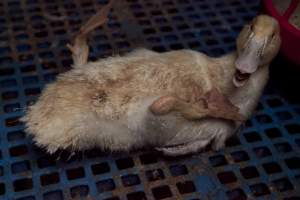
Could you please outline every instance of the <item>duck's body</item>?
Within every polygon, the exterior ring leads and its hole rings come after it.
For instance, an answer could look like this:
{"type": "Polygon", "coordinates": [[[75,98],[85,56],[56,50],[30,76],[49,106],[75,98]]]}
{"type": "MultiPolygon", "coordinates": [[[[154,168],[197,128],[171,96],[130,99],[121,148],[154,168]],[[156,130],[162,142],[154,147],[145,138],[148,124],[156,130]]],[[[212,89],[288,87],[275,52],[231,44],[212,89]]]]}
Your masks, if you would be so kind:
{"type": "MultiPolygon", "coordinates": [[[[218,149],[223,146],[226,138],[234,133],[239,124],[220,119],[209,119],[198,121],[185,120],[179,113],[173,113],[163,116],[155,116],[149,111],[149,107],[155,99],[165,94],[177,94],[184,97],[191,80],[197,83],[204,93],[214,87],[219,89],[223,94],[227,95],[234,104],[240,107],[242,114],[248,116],[256,105],[258,99],[265,85],[268,75],[267,71],[256,76],[252,76],[248,83],[243,87],[238,89],[244,92],[235,91],[231,80],[235,73],[234,64],[236,55],[232,54],[219,58],[211,58],[199,52],[188,50],[175,51],[164,53],[156,53],[149,50],[141,49],[123,57],[113,57],[79,66],[59,76],[56,82],[48,85],[37,103],[31,107],[26,117],[28,132],[33,134],[37,144],[47,147],[48,151],[53,152],[59,148],[68,148],[79,150],[91,148],[95,146],[113,151],[144,147],[146,145],[152,145],[158,147],[199,142],[205,147],[210,141],[215,141],[214,147],[218,149]]],[[[191,148],[196,147],[200,149],[199,145],[190,145],[191,148]]]]}
{"type": "Polygon", "coordinates": [[[59,149],[84,150],[96,147],[112,151],[124,151],[147,146],[154,146],[169,155],[179,155],[196,152],[212,142],[215,149],[223,147],[226,139],[235,132],[244,120],[250,117],[266,84],[268,77],[268,65],[277,53],[280,45],[279,29],[276,21],[268,16],[260,16],[253,20],[252,26],[245,26],[237,41],[237,52],[218,58],[212,58],[198,52],[189,50],[172,51],[165,53],[158,53],[148,50],[140,49],[122,57],[113,57],[92,62],[87,62],[88,52],[88,47],[86,43],[86,34],[105,21],[112,1],[107,7],[100,11],[81,28],[73,46],[69,45],[75,63],[72,70],[58,76],[57,80],[46,87],[35,105],[29,107],[27,114],[22,119],[26,124],[28,133],[32,134],[37,145],[44,147],[51,153],[59,149]]]}

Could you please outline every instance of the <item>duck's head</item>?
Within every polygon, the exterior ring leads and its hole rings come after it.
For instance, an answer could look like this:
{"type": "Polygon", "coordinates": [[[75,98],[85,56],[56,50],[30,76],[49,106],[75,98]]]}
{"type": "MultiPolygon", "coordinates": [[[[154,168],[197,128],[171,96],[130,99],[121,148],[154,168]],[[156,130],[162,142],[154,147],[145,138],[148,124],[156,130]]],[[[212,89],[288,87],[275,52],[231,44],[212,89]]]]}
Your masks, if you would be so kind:
{"type": "Polygon", "coordinates": [[[280,33],[278,22],[273,18],[269,16],[265,15],[259,15],[249,24],[245,26],[239,35],[237,41],[237,59],[235,63],[236,70],[233,82],[236,87],[240,87],[244,85],[253,73],[254,73],[261,67],[267,66],[271,62],[278,52],[281,44],[280,33]]]}

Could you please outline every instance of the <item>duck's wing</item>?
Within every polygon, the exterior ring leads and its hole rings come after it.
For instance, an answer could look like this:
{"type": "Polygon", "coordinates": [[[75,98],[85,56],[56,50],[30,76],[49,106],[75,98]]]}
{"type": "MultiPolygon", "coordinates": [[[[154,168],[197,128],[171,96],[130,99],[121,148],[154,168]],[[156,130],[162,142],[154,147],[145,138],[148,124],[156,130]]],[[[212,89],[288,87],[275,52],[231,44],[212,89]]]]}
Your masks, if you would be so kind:
{"type": "Polygon", "coordinates": [[[197,101],[192,101],[188,102],[177,97],[173,95],[167,95],[159,98],[153,102],[149,108],[151,112],[155,115],[165,115],[173,111],[176,111],[182,114],[185,119],[192,120],[196,120],[206,118],[208,117],[224,119],[236,121],[244,121],[247,119],[239,113],[239,108],[234,105],[220,92],[215,87],[203,95],[199,93],[192,97],[194,100],[197,99],[197,101]]]}

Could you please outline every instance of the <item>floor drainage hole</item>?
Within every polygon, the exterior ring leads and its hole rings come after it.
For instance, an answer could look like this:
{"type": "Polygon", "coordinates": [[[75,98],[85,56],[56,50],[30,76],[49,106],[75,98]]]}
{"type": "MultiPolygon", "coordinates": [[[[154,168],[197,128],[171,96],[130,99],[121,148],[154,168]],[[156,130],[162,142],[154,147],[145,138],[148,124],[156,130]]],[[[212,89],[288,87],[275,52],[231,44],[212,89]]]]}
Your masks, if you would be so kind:
{"type": "Polygon", "coordinates": [[[289,120],[293,118],[293,116],[291,115],[292,114],[286,111],[282,111],[284,112],[279,112],[275,113],[279,120],[285,121],[283,120],[289,120]]]}
{"type": "Polygon", "coordinates": [[[137,191],[139,192],[135,192],[127,194],[127,200],[147,200],[145,193],[141,191],[137,191]]]}
{"type": "Polygon", "coordinates": [[[226,146],[231,147],[237,146],[242,144],[241,143],[238,137],[236,136],[232,136],[234,137],[231,137],[226,140],[226,146]]]}
{"type": "Polygon", "coordinates": [[[118,169],[120,170],[125,169],[131,168],[134,167],[134,162],[132,158],[129,157],[125,158],[119,159],[115,161],[118,169]]]}
{"type": "Polygon", "coordinates": [[[41,92],[40,88],[27,88],[29,89],[25,89],[25,91],[24,91],[26,96],[38,96],[41,92]]]}
{"type": "Polygon", "coordinates": [[[258,148],[254,148],[253,150],[258,158],[262,158],[267,157],[272,155],[271,150],[270,152],[269,148],[265,147],[256,147],[258,148]]]}
{"type": "Polygon", "coordinates": [[[104,162],[106,163],[102,163],[96,164],[91,166],[93,174],[96,175],[100,174],[107,173],[110,171],[110,167],[109,167],[108,163],[104,162]]]}
{"type": "Polygon", "coordinates": [[[269,138],[272,139],[277,138],[282,136],[281,131],[279,129],[275,128],[269,128],[271,129],[267,129],[264,131],[269,138]]]}
{"type": "Polygon", "coordinates": [[[28,65],[21,67],[21,72],[24,73],[28,73],[36,71],[36,69],[35,65],[28,65]]]}
{"type": "Polygon", "coordinates": [[[293,151],[293,150],[289,143],[285,142],[286,143],[279,143],[274,145],[276,149],[279,153],[287,153],[293,151]]]}
{"type": "Polygon", "coordinates": [[[269,163],[263,164],[263,167],[267,174],[272,174],[282,172],[282,169],[279,164],[275,163],[276,162],[273,162],[269,163]]]}
{"type": "Polygon", "coordinates": [[[234,173],[230,171],[226,171],[228,172],[222,172],[217,174],[217,176],[219,180],[222,184],[226,184],[236,182],[237,180],[237,179],[234,173]]]}
{"type": "Polygon", "coordinates": [[[16,156],[20,156],[24,155],[28,153],[28,149],[26,145],[19,145],[14,147],[13,147],[9,149],[10,155],[14,157],[16,156]]]}
{"type": "Polygon", "coordinates": [[[173,165],[169,167],[170,173],[171,171],[172,176],[177,176],[184,175],[188,174],[188,170],[185,165],[173,165]]]}
{"type": "Polygon", "coordinates": [[[101,193],[114,190],[116,187],[114,182],[113,179],[105,179],[107,180],[103,180],[96,183],[97,187],[99,193],[101,193]]]}
{"type": "Polygon", "coordinates": [[[291,157],[293,158],[285,159],[285,162],[289,169],[299,169],[300,167],[300,158],[298,157],[291,157]]]}
{"type": "Polygon", "coordinates": [[[186,182],[182,182],[176,183],[176,187],[177,186],[179,192],[182,194],[192,193],[196,191],[196,189],[194,183],[191,181],[184,181],[186,182]]]}
{"type": "Polygon", "coordinates": [[[85,173],[84,168],[80,167],[77,168],[69,169],[66,171],[67,177],[70,180],[77,179],[81,178],[85,176],[85,173]]]}
{"type": "Polygon", "coordinates": [[[124,186],[126,187],[140,184],[141,182],[139,176],[134,174],[130,174],[128,175],[122,176],[121,179],[124,186]]]}
{"type": "Polygon", "coordinates": [[[251,185],[250,188],[253,194],[254,195],[258,197],[259,196],[267,195],[270,194],[270,191],[268,187],[263,183],[258,183],[260,184],[251,185]]]}
{"type": "Polygon", "coordinates": [[[172,195],[171,191],[169,187],[170,186],[163,185],[165,186],[161,186],[153,188],[152,191],[153,195],[156,200],[158,200],[171,197],[172,195]]]}
{"type": "Polygon", "coordinates": [[[293,190],[294,188],[292,184],[289,180],[290,179],[284,178],[283,178],[273,181],[273,183],[275,187],[279,192],[283,192],[289,190],[293,190]]]}
{"type": "Polygon", "coordinates": [[[4,112],[9,113],[20,111],[20,104],[18,103],[14,103],[16,104],[8,104],[4,106],[4,112]]]}
{"type": "Polygon", "coordinates": [[[254,167],[244,167],[246,168],[241,168],[240,171],[243,177],[247,179],[255,178],[259,177],[259,173],[257,169],[254,167]]]}
{"type": "Polygon", "coordinates": [[[105,200],[120,200],[120,198],[118,197],[112,197],[108,198],[103,199],[105,200]]]}
{"type": "Polygon", "coordinates": [[[258,123],[265,124],[272,123],[273,122],[272,118],[268,115],[258,115],[255,117],[258,122],[258,123]]]}
{"type": "Polygon", "coordinates": [[[261,136],[256,132],[247,132],[249,133],[245,133],[244,136],[247,141],[247,142],[251,143],[255,142],[260,141],[262,140],[261,136]]]}
{"type": "Polygon", "coordinates": [[[250,159],[248,154],[246,153],[248,152],[242,151],[239,151],[231,153],[231,155],[233,159],[235,162],[239,162],[248,161],[250,159]]]}
{"type": "Polygon", "coordinates": [[[41,185],[44,186],[54,184],[59,183],[60,179],[59,174],[57,172],[53,172],[55,173],[45,174],[41,175],[40,178],[41,185]]]}
{"type": "Polygon", "coordinates": [[[300,125],[298,124],[288,124],[290,125],[286,125],[285,127],[290,134],[300,134],[300,125]]]}
{"type": "Polygon", "coordinates": [[[8,92],[3,92],[2,95],[2,99],[5,100],[9,100],[16,99],[18,96],[18,92],[16,91],[6,91],[8,92]]]}
{"type": "Polygon", "coordinates": [[[24,178],[24,179],[15,180],[13,183],[14,188],[14,192],[15,190],[16,192],[25,190],[32,189],[33,185],[33,183],[32,179],[28,178],[24,178]]]}
{"type": "Polygon", "coordinates": [[[12,68],[4,68],[0,69],[0,76],[9,76],[14,74],[15,72],[16,71],[12,68]]]}
{"type": "Polygon", "coordinates": [[[26,161],[17,162],[12,164],[11,167],[12,174],[13,173],[15,174],[25,172],[31,170],[30,162],[26,160],[26,161]]]}
{"type": "Polygon", "coordinates": [[[162,170],[160,169],[153,169],[155,170],[150,170],[146,171],[146,176],[148,181],[152,181],[161,180],[165,178],[165,176],[162,170]]]}
{"type": "Polygon", "coordinates": [[[79,197],[80,200],[80,197],[84,197],[88,196],[89,192],[89,187],[86,185],[78,185],[80,186],[75,186],[70,189],[71,197],[76,199],[77,198],[79,197]]]}
{"type": "Polygon", "coordinates": [[[5,188],[5,184],[4,183],[0,183],[0,195],[4,195],[6,191],[5,188]]]}
{"type": "Polygon", "coordinates": [[[43,200],[64,200],[62,191],[58,190],[57,191],[53,191],[49,192],[43,194],[43,200]]]}
{"type": "Polygon", "coordinates": [[[54,157],[47,155],[49,156],[45,156],[38,159],[37,162],[39,168],[46,168],[51,166],[55,166],[56,164],[56,159],[54,157]]]}
{"type": "Polygon", "coordinates": [[[234,189],[226,192],[227,196],[229,200],[247,200],[247,197],[245,193],[241,188],[236,188],[238,189],[234,189]]]}
{"type": "Polygon", "coordinates": [[[5,80],[1,80],[0,83],[0,87],[3,88],[7,88],[17,86],[17,81],[14,79],[3,79],[5,80]]]}
{"type": "Polygon", "coordinates": [[[267,104],[272,108],[279,107],[283,105],[283,103],[280,99],[274,98],[276,99],[271,99],[267,100],[267,104]]]}

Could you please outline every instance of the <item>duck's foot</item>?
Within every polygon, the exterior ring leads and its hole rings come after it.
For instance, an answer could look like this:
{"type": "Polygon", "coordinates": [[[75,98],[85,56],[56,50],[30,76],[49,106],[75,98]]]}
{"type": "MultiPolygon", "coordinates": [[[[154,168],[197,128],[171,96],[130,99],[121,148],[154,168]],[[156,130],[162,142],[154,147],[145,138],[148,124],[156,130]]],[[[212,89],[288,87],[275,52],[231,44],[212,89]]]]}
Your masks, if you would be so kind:
{"type": "Polygon", "coordinates": [[[71,52],[75,68],[77,66],[81,66],[87,63],[88,62],[89,48],[87,42],[87,38],[89,33],[94,30],[98,27],[104,24],[105,24],[108,19],[107,17],[112,6],[115,0],[111,0],[108,4],[101,9],[93,16],[81,27],[79,32],[76,36],[72,45],[71,44],[67,44],[67,46],[71,52]]]}

